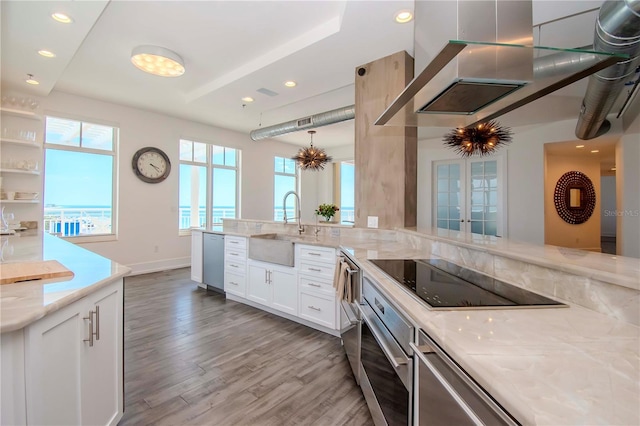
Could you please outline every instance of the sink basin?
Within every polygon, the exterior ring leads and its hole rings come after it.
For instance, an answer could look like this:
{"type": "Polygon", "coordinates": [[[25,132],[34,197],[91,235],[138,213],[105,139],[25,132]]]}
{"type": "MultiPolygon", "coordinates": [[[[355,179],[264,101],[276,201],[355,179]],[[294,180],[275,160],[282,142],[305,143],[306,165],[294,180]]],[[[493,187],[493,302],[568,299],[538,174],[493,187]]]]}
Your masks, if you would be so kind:
{"type": "Polygon", "coordinates": [[[251,259],[288,266],[294,266],[294,243],[291,239],[291,236],[278,234],[260,234],[249,237],[249,248],[248,257],[251,259]]]}

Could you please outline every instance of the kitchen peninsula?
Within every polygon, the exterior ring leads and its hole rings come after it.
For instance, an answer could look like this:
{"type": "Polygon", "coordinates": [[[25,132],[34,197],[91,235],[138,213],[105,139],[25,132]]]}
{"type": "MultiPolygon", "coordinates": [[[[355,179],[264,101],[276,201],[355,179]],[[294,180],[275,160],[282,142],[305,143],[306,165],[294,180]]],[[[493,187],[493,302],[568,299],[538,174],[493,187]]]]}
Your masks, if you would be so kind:
{"type": "Polygon", "coordinates": [[[131,269],[75,245],[48,234],[36,233],[2,238],[3,264],[55,260],[72,272],[74,276],[4,284],[0,289],[1,370],[1,424],[117,424],[123,412],[123,278],[131,269]]]}
{"type": "Polygon", "coordinates": [[[366,277],[375,282],[383,294],[410,319],[415,327],[424,331],[521,424],[640,424],[640,411],[637,404],[640,397],[640,260],[550,246],[538,247],[507,240],[431,230],[405,229],[389,230],[357,229],[326,226],[316,235],[298,236],[293,225],[244,220],[224,220],[223,233],[246,237],[260,233],[276,233],[302,244],[349,249],[366,277]],[[531,309],[429,310],[371,263],[368,259],[417,259],[430,257],[441,258],[566,303],[568,307],[531,309]]]}

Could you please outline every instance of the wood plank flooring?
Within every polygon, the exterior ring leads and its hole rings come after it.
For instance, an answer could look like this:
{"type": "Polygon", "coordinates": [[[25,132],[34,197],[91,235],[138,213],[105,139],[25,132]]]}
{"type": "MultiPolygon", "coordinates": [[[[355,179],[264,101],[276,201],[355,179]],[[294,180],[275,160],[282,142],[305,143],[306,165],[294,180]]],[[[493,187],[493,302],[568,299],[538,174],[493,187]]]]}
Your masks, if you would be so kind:
{"type": "Polygon", "coordinates": [[[186,268],[125,278],[125,414],[119,425],[270,425],[373,425],[372,420],[361,392],[355,382],[339,339],[260,310],[225,299],[223,295],[198,289],[190,277],[190,270],[186,268]]]}

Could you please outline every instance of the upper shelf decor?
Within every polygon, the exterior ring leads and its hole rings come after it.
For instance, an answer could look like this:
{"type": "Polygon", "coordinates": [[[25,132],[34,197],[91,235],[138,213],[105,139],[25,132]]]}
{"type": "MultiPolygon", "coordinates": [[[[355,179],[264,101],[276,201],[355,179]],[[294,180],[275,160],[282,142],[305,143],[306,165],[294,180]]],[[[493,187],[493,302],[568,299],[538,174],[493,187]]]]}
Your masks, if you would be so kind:
{"type": "Polygon", "coordinates": [[[325,164],[332,161],[332,157],[327,155],[324,149],[313,147],[313,135],[317,132],[313,130],[308,131],[311,137],[310,147],[301,149],[298,151],[297,155],[290,158],[296,161],[300,169],[305,170],[310,170],[315,171],[324,169],[325,164]]]}
{"type": "Polygon", "coordinates": [[[554,203],[559,216],[566,222],[570,224],[580,224],[586,222],[590,217],[595,209],[596,199],[595,189],[591,180],[583,173],[579,171],[569,171],[560,177],[556,185],[554,193],[554,203]]]}
{"type": "Polygon", "coordinates": [[[510,128],[501,126],[498,122],[492,120],[488,122],[479,124],[473,127],[465,127],[454,129],[445,135],[443,139],[446,145],[454,149],[464,157],[475,155],[482,156],[492,154],[499,145],[512,142],[512,133],[510,128]]]}

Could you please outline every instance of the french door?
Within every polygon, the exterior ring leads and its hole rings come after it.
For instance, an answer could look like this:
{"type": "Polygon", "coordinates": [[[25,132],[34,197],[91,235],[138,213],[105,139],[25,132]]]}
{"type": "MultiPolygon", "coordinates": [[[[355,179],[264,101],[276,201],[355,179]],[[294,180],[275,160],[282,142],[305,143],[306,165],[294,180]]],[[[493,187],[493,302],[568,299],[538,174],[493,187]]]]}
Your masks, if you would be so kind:
{"type": "Polygon", "coordinates": [[[469,159],[438,161],[434,162],[433,216],[434,226],[440,228],[493,236],[504,236],[506,215],[504,197],[504,159],[500,156],[494,156],[490,159],[469,159]]]}

